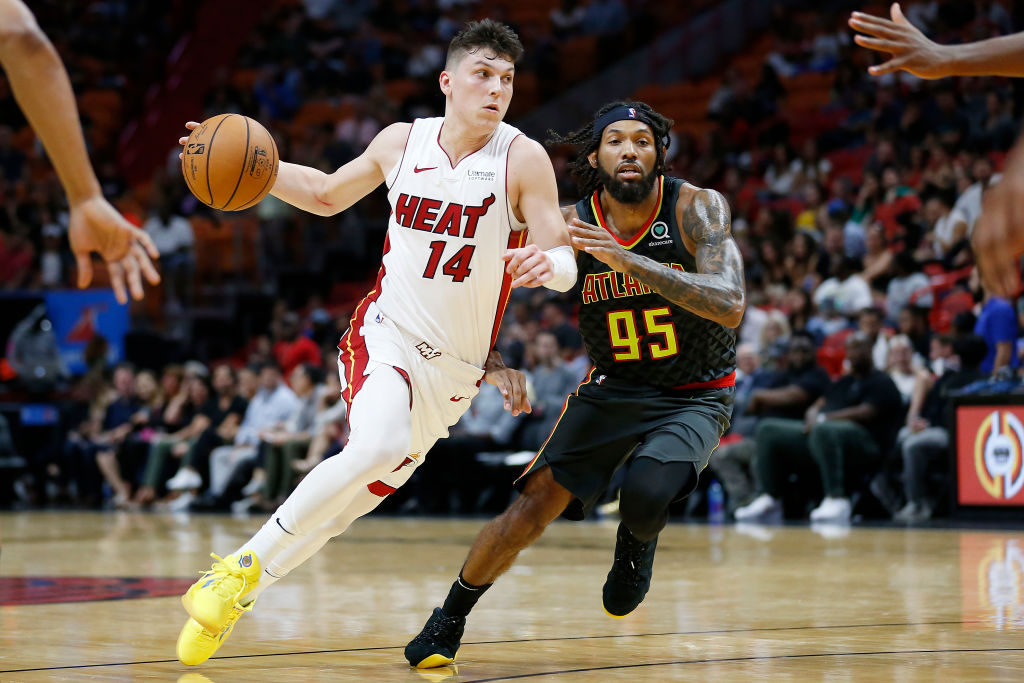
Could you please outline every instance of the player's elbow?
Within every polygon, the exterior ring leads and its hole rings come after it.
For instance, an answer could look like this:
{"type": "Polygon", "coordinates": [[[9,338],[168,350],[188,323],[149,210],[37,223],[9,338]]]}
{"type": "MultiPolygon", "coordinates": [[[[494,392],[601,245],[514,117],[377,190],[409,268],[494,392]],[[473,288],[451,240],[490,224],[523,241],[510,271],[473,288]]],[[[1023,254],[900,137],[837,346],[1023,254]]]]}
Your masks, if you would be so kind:
{"type": "Polygon", "coordinates": [[[721,324],[731,329],[739,328],[745,312],[745,297],[743,291],[738,291],[730,299],[729,304],[721,321],[721,324]]]}
{"type": "Polygon", "coordinates": [[[34,20],[20,16],[13,21],[0,27],[0,54],[7,58],[23,58],[47,46],[47,39],[34,20]]]}
{"type": "Polygon", "coordinates": [[[335,216],[341,210],[332,204],[323,200],[319,195],[314,194],[312,198],[312,205],[309,207],[310,211],[317,215],[325,217],[335,216]]]}

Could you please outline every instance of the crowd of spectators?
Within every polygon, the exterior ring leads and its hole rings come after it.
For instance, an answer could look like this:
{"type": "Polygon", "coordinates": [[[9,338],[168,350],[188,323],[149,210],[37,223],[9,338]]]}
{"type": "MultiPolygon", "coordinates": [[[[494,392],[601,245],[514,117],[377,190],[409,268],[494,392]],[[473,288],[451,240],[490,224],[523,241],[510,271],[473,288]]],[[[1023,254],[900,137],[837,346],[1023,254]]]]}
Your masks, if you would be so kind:
{"type": "MultiPolygon", "coordinates": [[[[746,268],[748,307],[740,332],[740,372],[734,425],[710,464],[738,519],[761,519],[781,514],[843,521],[872,501],[899,520],[918,521],[940,512],[947,486],[940,456],[948,447],[947,412],[953,392],[1015,388],[1023,345],[1018,303],[988,296],[973,275],[969,240],[985,190],[999,181],[998,167],[1017,134],[1022,92],[1008,79],[978,78],[928,82],[901,73],[874,79],[866,73],[876,56],[855,46],[840,14],[778,11],[770,31],[774,41],[754,78],[727,64],[707,105],[706,132],[673,131],[669,172],[726,194],[746,268]],[[791,88],[811,73],[829,89],[807,127],[789,105],[791,88]]],[[[97,366],[75,382],[62,377],[61,434],[30,463],[19,491],[27,499],[175,509],[244,509],[274,506],[306,471],[344,444],[344,403],[337,401],[333,346],[345,328],[355,292],[333,299],[334,280],[363,280],[375,270],[388,206],[379,192],[338,217],[314,220],[271,198],[258,207],[260,255],[257,279],[280,297],[269,326],[228,357],[161,367],[97,366]]],[[[352,158],[384,126],[396,120],[441,113],[435,85],[446,42],[463,21],[482,14],[475,2],[342,3],[309,0],[275,5],[238,58],[237,69],[219,72],[206,95],[204,115],[238,110],[268,123],[288,160],[330,170],[352,158]],[[327,116],[308,109],[313,100],[329,103],[327,116]]],[[[515,292],[498,341],[507,363],[530,372],[535,412],[516,421],[502,414],[500,396],[486,387],[395,505],[407,510],[472,512],[496,503],[487,497],[509,473],[478,455],[537,449],[557,417],[563,399],[589,369],[575,328],[573,299],[531,290],[515,292]]],[[[59,190],[37,155],[16,141],[24,123],[0,78],[0,286],[10,289],[66,286],[70,279],[59,190]]],[[[195,217],[208,216],[178,182],[173,155],[136,216],[161,247],[165,330],[181,339],[180,359],[194,357],[190,329],[173,327],[207,296],[197,284],[195,217]]],[[[539,19],[517,26],[527,47],[523,73],[559,72],[559,44],[589,35],[623,55],[651,35],[641,30],[664,10],[651,3],[564,0],[539,19]]],[[[44,3],[40,18],[46,28],[71,15],[86,26],[98,16],[149,56],[184,28],[174,11],[136,8],[136,3],[44,3]],[[139,21],[162,27],[144,37],[130,37],[139,21]]],[[[907,15],[940,42],[974,40],[1014,29],[1004,3],[936,1],[909,4],[907,15]]],[[[123,110],[138,113],[141,64],[121,64],[77,30],[57,42],[79,87],[123,87],[123,110]]],[[[88,139],[107,194],[129,198],[133,191],[117,172],[112,143],[98,131],[88,139]]],[[[541,99],[555,97],[568,73],[538,84],[541,99]]],[[[577,199],[571,180],[560,171],[562,201],[577,199]]],[[[567,150],[553,149],[555,168],[564,170],[567,150]]]]}

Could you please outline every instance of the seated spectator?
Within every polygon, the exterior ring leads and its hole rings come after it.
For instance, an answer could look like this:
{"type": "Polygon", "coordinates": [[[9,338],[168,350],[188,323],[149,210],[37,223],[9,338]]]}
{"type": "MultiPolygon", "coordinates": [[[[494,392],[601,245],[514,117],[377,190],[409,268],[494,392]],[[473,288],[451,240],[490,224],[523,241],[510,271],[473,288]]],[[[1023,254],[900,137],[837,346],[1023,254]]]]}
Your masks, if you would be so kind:
{"type": "Polygon", "coordinates": [[[529,372],[535,394],[531,401],[532,412],[525,415],[521,443],[523,449],[539,449],[553,429],[561,414],[561,410],[567,396],[575,390],[579,382],[576,373],[562,361],[557,339],[552,332],[539,332],[527,352],[530,357],[529,372]]]}
{"type": "Polygon", "coordinates": [[[772,147],[772,154],[764,173],[763,180],[772,195],[779,196],[787,196],[793,191],[795,182],[802,167],[799,160],[794,159],[794,154],[787,143],[778,143],[772,147]]]}
{"type": "Polygon", "coordinates": [[[191,415],[189,422],[179,429],[171,432],[162,431],[151,438],[140,485],[132,500],[135,506],[146,506],[154,502],[161,491],[163,482],[167,479],[167,467],[173,464],[172,455],[175,460],[184,456],[191,445],[209,425],[211,400],[211,389],[208,378],[195,376],[185,378],[183,385],[188,402],[194,409],[189,411],[191,415]]]}
{"type": "Polygon", "coordinates": [[[848,475],[860,476],[875,470],[890,447],[903,414],[898,391],[889,376],[873,367],[870,342],[863,334],[853,333],[847,340],[845,349],[851,370],[828,387],[824,395],[810,406],[802,420],[771,418],[763,419],[756,431],[757,452],[754,460],[762,492],[748,505],[735,511],[737,521],[751,521],[780,515],[783,481],[788,472],[809,462],[815,463],[826,496],[811,513],[811,521],[848,523],[853,512],[849,497],[848,475]]]}
{"type": "Polygon", "coordinates": [[[757,349],[761,360],[768,370],[776,370],[783,359],[789,340],[791,332],[787,316],[781,310],[773,309],[768,311],[766,319],[761,329],[757,349]]]}
{"type": "Polygon", "coordinates": [[[953,342],[955,338],[951,333],[937,335],[931,339],[931,348],[929,356],[929,368],[933,377],[941,377],[950,366],[951,360],[955,365],[960,362],[954,358],[953,342]]]}
{"type": "Polygon", "coordinates": [[[929,310],[921,306],[909,304],[899,311],[897,318],[897,326],[899,333],[905,335],[910,341],[915,353],[916,362],[923,366],[924,360],[929,357],[932,334],[929,324],[929,310]]]}
{"type": "Polygon", "coordinates": [[[903,184],[902,172],[898,166],[891,165],[884,168],[881,178],[882,194],[882,201],[875,209],[875,218],[883,227],[885,236],[889,244],[898,249],[905,245],[912,247],[916,244],[915,236],[908,232],[909,220],[921,209],[921,202],[914,189],[903,184]]]}
{"type": "Polygon", "coordinates": [[[814,237],[807,231],[799,229],[788,243],[783,261],[786,276],[792,287],[804,290],[813,289],[817,284],[817,269],[818,249],[814,237]]]}
{"type": "MultiPolygon", "coordinates": [[[[752,466],[756,450],[756,442],[753,437],[759,422],[764,418],[800,419],[809,405],[821,396],[830,383],[828,375],[817,363],[813,338],[807,333],[796,332],[789,340],[785,369],[777,373],[764,373],[753,370],[737,381],[733,418],[729,433],[740,439],[726,439],[712,455],[711,466],[722,482],[728,495],[729,509],[734,510],[749,503],[760,488],[756,481],[756,473],[752,466]]],[[[736,354],[740,364],[740,348],[736,354]]]]}
{"type": "Polygon", "coordinates": [[[289,312],[282,318],[279,328],[279,337],[273,346],[273,355],[281,369],[282,374],[290,380],[293,370],[301,364],[305,363],[319,368],[321,364],[320,350],[315,342],[302,333],[299,316],[295,313],[289,312]]]}
{"type": "Polygon", "coordinates": [[[893,252],[888,249],[887,242],[883,230],[879,227],[873,226],[867,230],[865,243],[866,252],[863,258],[863,269],[859,275],[874,289],[882,290],[886,287],[892,274],[893,252]]]}
{"type": "Polygon", "coordinates": [[[915,368],[914,359],[914,352],[909,339],[904,335],[896,335],[889,339],[887,364],[885,369],[900,393],[904,406],[909,406],[916,385],[924,377],[928,376],[928,372],[919,366],[915,368]]]}
{"type": "Polygon", "coordinates": [[[258,374],[251,368],[243,368],[236,373],[229,365],[220,365],[214,370],[212,383],[215,396],[208,400],[196,417],[195,428],[200,428],[199,435],[174,442],[170,450],[170,456],[180,461],[177,471],[166,483],[165,487],[171,494],[170,499],[165,501],[171,509],[186,509],[204,483],[209,481],[209,458],[214,449],[233,441],[245,416],[249,402],[258,389],[258,374]],[[188,495],[179,495],[186,491],[188,495]]]}
{"type": "Polygon", "coordinates": [[[872,305],[873,301],[869,285],[859,273],[861,268],[860,260],[844,257],[840,262],[833,276],[822,282],[813,296],[816,305],[820,307],[825,300],[831,300],[836,308],[842,315],[849,316],[857,315],[861,310],[872,305]]]}
{"type": "Polygon", "coordinates": [[[860,311],[857,328],[860,333],[864,335],[872,346],[872,360],[875,368],[884,371],[888,363],[890,336],[883,330],[883,315],[881,309],[871,307],[860,311]]]}
{"type": "Polygon", "coordinates": [[[195,267],[194,245],[195,239],[191,223],[184,217],[175,213],[170,198],[163,197],[158,200],[155,208],[142,226],[152,239],[160,254],[161,273],[167,295],[167,307],[172,310],[180,310],[181,305],[192,301],[192,279],[195,267]]]}
{"type": "Polygon", "coordinates": [[[305,458],[312,438],[322,390],[323,371],[311,364],[302,364],[295,367],[290,376],[290,386],[299,402],[298,407],[282,425],[261,432],[258,461],[249,482],[242,490],[243,499],[232,505],[232,511],[246,511],[255,506],[270,507],[273,501],[282,502],[293,487],[293,462],[305,458]]]}
{"type": "Polygon", "coordinates": [[[937,464],[946,465],[949,445],[950,427],[953,421],[951,398],[955,391],[981,379],[986,375],[979,368],[987,350],[983,339],[976,335],[966,335],[953,340],[954,355],[947,360],[947,370],[940,376],[925,375],[919,378],[906,420],[898,435],[897,445],[902,467],[902,495],[892,492],[887,467],[871,482],[871,490],[891,511],[898,506],[901,499],[907,502],[894,515],[894,521],[917,522],[928,520],[932,515],[939,491],[929,490],[929,475],[937,464]]]}
{"type": "Polygon", "coordinates": [[[951,268],[968,261],[969,253],[965,251],[970,233],[968,218],[962,209],[955,208],[955,190],[951,188],[928,187],[923,195],[923,215],[927,231],[914,255],[916,259],[924,261],[936,259],[944,262],[951,268]]]}
{"type": "Polygon", "coordinates": [[[280,429],[295,413],[301,405],[293,391],[283,382],[280,370],[276,364],[266,363],[260,369],[260,389],[250,402],[232,444],[214,449],[210,456],[210,474],[205,505],[219,507],[228,502],[221,499],[234,469],[240,462],[253,460],[257,457],[261,434],[269,430],[280,429]]]}
{"type": "Polygon", "coordinates": [[[114,493],[113,504],[118,507],[126,505],[131,496],[131,484],[122,477],[118,454],[125,441],[134,428],[134,421],[141,405],[135,394],[135,371],[129,364],[121,364],[115,368],[113,378],[114,398],[106,409],[102,424],[102,431],[95,437],[94,442],[97,448],[95,456],[97,466],[114,493]]]}
{"type": "Polygon", "coordinates": [[[982,196],[987,189],[999,182],[1002,176],[998,173],[993,173],[992,162],[984,155],[978,155],[972,164],[971,174],[975,182],[962,192],[956,202],[953,210],[958,214],[964,216],[967,226],[968,235],[972,232],[975,224],[982,211],[982,196]]]}
{"type": "Polygon", "coordinates": [[[886,292],[886,311],[888,320],[895,322],[899,315],[899,311],[911,304],[931,309],[934,301],[928,276],[921,272],[912,254],[905,250],[893,255],[893,276],[888,284],[886,292]]]}
{"type": "Polygon", "coordinates": [[[341,398],[340,380],[337,373],[329,372],[326,376],[326,380],[319,394],[319,402],[313,429],[313,437],[304,458],[294,461],[292,465],[297,480],[310,471],[323,460],[340,451],[347,437],[347,405],[341,398]]]}

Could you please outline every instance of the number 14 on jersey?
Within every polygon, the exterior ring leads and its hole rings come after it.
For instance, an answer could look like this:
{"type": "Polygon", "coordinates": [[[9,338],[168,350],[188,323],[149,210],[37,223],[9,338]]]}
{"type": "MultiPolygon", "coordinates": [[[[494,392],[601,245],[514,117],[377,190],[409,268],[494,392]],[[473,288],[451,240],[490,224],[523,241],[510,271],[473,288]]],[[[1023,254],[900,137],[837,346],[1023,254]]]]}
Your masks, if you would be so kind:
{"type": "MultiPolygon", "coordinates": [[[[449,276],[455,282],[462,282],[471,274],[470,262],[476,247],[470,244],[462,246],[452,257],[445,262],[441,269],[442,274],[449,276]]],[[[448,241],[433,241],[429,245],[431,251],[429,259],[423,274],[423,278],[434,279],[438,266],[442,258],[448,241]]]]}

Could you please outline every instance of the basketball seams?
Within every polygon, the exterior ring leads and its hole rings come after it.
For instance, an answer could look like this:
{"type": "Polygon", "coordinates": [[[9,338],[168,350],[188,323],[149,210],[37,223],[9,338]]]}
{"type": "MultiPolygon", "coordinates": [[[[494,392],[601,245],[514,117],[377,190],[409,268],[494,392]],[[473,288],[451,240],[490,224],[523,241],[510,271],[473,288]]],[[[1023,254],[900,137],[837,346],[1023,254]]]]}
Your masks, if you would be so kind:
{"type": "Polygon", "coordinates": [[[209,173],[209,165],[213,147],[214,140],[222,124],[232,116],[235,114],[228,114],[219,121],[211,136],[207,146],[206,163],[206,176],[208,189],[210,198],[209,205],[214,208],[218,208],[214,202],[212,188],[209,173]]]}
{"type": "Polygon", "coordinates": [[[279,163],[279,152],[272,135],[264,127],[263,129],[271,143],[271,148],[273,152],[273,160],[271,166],[271,170],[264,185],[252,199],[238,207],[236,210],[243,210],[256,203],[266,195],[264,193],[269,183],[277,176],[279,163]]]}
{"type": "Polygon", "coordinates": [[[228,208],[237,193],[246,169],[250,150],[250,126],[248,117],[242,115],[246,130],[246,135],[245,150],[243,160],[235,187],[231,195],[224,204],[224,210],[230,210],[228,208]]]}

